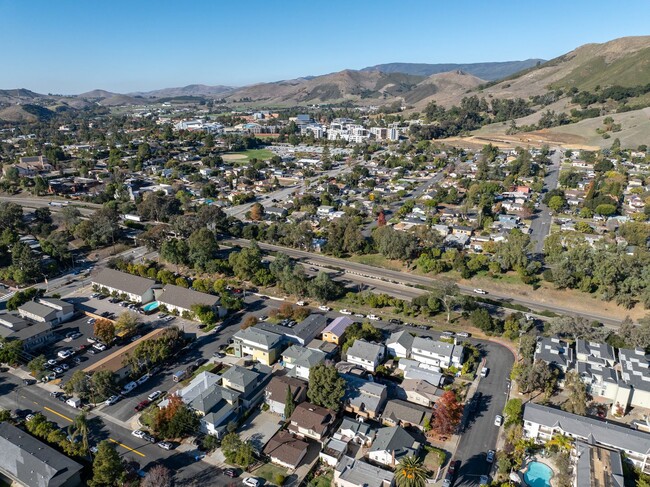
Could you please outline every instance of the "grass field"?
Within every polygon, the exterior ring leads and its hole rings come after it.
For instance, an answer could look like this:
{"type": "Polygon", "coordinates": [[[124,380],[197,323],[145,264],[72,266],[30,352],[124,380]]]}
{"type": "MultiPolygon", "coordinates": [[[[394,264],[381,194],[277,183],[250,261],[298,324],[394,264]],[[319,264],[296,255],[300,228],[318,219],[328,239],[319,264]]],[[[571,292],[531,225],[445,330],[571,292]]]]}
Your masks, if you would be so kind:
{"type": "Polygon", "coordinates": [[[353,256],[349,258],[350,261],[366,265],[383,268],[391,270],[401,271],[405,270],[404,265],[399,261],[393,261],[386,258],[380,254],[369,254],[363,255],[353,256]]]}
{"type": "Polygon", "coordinates": [[[287,474],[287,470],[269,463],[264,465],[263,465],[258,469],[252,472],[255,476],[263,478],[270,484],[276,485],[276,476],[281,475],[286,478],[287,474]]]}
{"type": "Polygon", "coordinates": [[[253,159],[266,160],[271,158],[274,154],[273,152],[267,149],[253,149],[245,151],[230,153],[225,154],[222,156],[225,161],[238,162],[245,162],[253,159]]]}

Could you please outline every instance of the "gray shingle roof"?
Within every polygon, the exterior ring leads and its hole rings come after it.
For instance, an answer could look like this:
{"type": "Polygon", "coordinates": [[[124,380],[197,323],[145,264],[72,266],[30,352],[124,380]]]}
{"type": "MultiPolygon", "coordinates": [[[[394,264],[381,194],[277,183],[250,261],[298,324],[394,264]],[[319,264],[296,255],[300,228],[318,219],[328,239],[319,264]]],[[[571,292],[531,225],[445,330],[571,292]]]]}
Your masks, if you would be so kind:
{"type": "Polygon", "coordinates": [[[243,330],[239,330],[234,336],[235,339],[239,339],[261,344],[269,348],[271,348],[280,342],[281,336],[275,333],[253,326],[255,327],[250,327],[243,330]]]}
{"type": "Polygon", "coordinates": [[[524,421],[540,424],[549,427],[559,428],[575,437],[584,439],[593,438],[593,443],[644,454],[650,454],[650,434],[636,430],[587,417],[584,417],[538,404],[529,403],[525,405],[523,417],[524,421]]]}
{"type": "Polygon", "coordinates": [[[0,426],[0,470],[6,472],[15,478],[19,479],[22,483],[31,487],[54,487],[62,485],[81,470],[82,466],[35,438],[21,430],[3,421],[0,426]]]}
{"type": "Polygon", "coordinates": [[[52,308],[36,302],[34,301],[29,301],[21,305],[18,309],[19,313],[24,313],[37,316],[41,318],[45,321],[51,321],[55,319],[57,311],[52,308]]]}
{"type": "Polygon", "coordinates": [[[200,292],[174,285],[168,284],[163,289],[163,291],[157,299],[161,303],[176,306],[185,309],[191,309],[192,305],[198,304],[210,306],[215,306],[219,304],[220,297],[200,292]]]}
{"type": "Polygon", "coordinates": [[[143,295],[156,284],[154,280],[132,275],[109,268],[105,268],[91,279],[91,282],[98,285],[120,290],[124,292],[136,295],[143,295]]]}
{"type": "Polygon", "coordinates": [[[394,399],[387,402],[381,417],[391,420],[395,423],[400,421],[409,423],[416,425],[423,426],[425,418],[431,415],[431,410],[428,408],[397,399],[394,399]]]}
{"type": "Polygon", "coordinates": [[[348,357],[354,357],[370,361],[375,361],[380,354],[382,353],[383,349],[383,345],[372,343],[366,341],[358,338],[348,350],[347,353],[348,357]]]}
{"type": "Polygon", "coordinates": [[[398,426],[394,427],[387,427],[379,429],[375,439],[369,451],[382,451],[395,452],[395,458],[414,453],[419,449],[419,443],[403,428],[398,426]]]}
{"type": "Polygon", "coordinates": [[[538,337],[534,358],[536,360],[541,360],[549,364],[553,364],[565,368],[570,367],[573,361],[573,352],[566,342],[557,338],[552,338],[538,337]]]}
{"type": "Polygon", "coordinates": [[[406,331],[402,331],[398,332],[392,333],[387,342],[387,346],[389,346],[389,348],[391,344],[397,344],[401,345],[407,349],[405,350],[410,350],[412,346],[415,337],[406,331]]]}
{"type": "Polygon", "coordinates": [[[360,460],[356,460],[350,457],[344,456],[336,467],[336,470],[340,472],[339,477],[343,480],[357,486],[364,487],[383,487],[391,484],[394,476],[393,473],[375,466],[369,464],[360,460]]]}
{"type": "Polygon", "coordinates": [[[644,350],[638,349],[619,349],[619,357],[621,368],[621,376],[624,382],[633,388],[650,392],[650,361],[644,350]]]}

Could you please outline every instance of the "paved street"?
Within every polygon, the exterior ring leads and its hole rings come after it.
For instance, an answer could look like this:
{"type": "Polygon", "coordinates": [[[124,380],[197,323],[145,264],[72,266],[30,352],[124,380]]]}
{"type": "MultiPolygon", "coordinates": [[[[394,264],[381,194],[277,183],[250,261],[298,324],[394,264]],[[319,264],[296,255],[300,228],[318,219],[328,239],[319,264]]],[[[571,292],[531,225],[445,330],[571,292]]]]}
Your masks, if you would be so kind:
{"type": "MultiPolygon", "coordinates": [[[[531,238],[533,245],[533,255],[540,256],[543,254],[544,246],[544,240],[550,232],[552,220],[551,210],[540,200],[538,211],[533,217],[531,223],[531,238]]],[[[557,188],[561,162],[563,155],[561,148],[557,147],[554,152],[550,157],[552,164],[547,168],[547,172],[544,181],[544,189],[542,196],[547,192],[557,188]]]]}

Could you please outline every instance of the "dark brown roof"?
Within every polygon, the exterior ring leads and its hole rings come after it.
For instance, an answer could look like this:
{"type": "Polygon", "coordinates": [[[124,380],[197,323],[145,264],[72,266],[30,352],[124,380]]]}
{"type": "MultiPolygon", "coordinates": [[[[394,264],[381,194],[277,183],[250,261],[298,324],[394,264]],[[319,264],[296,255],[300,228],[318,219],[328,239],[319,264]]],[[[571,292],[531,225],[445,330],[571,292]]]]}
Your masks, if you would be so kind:
{"type": "Polygon", "coordinates": [[[286,397],[287,385],[291,388],[294,399],[296,399],[301,395],[301,391],[307,387],[307,384],[303,381],[299,379],[291,377],[284,375],[286,376],[274,376],[271,380],[266,389],[268,399],[284,404],[286,397]]]}
{"type": "Polygon", "coordinates": [[[324,433],[334,419],[334,413],[329,409],[312,404],[308,402],[303,402],[297,406],[290,418],[291,424],[289,428],[291,430],[294,425],[313,431],[320,435],[324,433]]]}
{"type": "Polygon", "coordinates": [[[285,464],[297,467],[300,462],[306,453],[308,446],[306,442],[293,437],[290,433],[285,430],[281,430],[271,438],[264,449],[264,453],[270,457],[276,459],[285,464]]]}

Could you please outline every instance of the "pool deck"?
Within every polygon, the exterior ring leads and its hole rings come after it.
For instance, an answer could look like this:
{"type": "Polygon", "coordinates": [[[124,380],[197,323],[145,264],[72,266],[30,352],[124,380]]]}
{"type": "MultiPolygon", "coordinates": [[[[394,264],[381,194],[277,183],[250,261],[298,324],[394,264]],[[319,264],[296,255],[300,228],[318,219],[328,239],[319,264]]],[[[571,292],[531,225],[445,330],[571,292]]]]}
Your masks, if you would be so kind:
{"type": "Polygon", "coordinates": [[[556,487],[557,485],[555,469],[555,466],[552,461],[539,455],[535,455],[527,459],[526,463],[526,467],[519,471],[518,473],[524,485],[528,485],[525,480],[525,473],[527,472],[529,464],[535,462],[543,464],[550,468],[552,472],[552,476],[550,480],[551,487],[556,487]]]}

